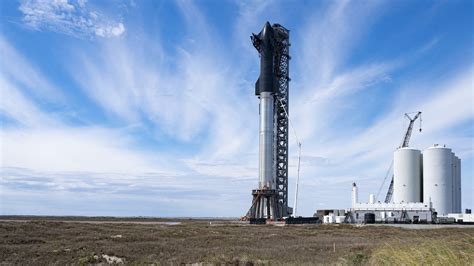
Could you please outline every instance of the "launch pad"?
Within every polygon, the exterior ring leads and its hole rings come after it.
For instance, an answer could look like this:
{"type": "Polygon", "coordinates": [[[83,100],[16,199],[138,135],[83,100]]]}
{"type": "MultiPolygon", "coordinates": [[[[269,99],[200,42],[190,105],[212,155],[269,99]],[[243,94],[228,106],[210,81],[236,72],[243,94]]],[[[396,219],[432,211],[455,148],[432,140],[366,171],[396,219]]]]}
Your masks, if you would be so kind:
{"type": "Polygon", "coordinates": [[[270,219],[274,217],[277,212],[278,208],[277,201],[277,196],[278,194],[276,190],[272,189],[253,189],[252,192],[253,198],[252,205],[250,209],[249,217],[254,218],[265,218],[270,219]]]}

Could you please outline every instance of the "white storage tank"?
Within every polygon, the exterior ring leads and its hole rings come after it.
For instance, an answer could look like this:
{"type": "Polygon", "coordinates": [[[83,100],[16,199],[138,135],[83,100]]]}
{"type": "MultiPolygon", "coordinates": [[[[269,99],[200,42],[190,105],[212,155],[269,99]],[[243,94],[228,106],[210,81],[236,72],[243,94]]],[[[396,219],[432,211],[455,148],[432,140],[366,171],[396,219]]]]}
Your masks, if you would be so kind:
{"type": "Polygon", "coordinates": [[[370,204],[374,204],[375,202],[375,195],[374,194],[370,194],[369,197],[369,202],[370,204]]]}
{"type": "Polygon", "coordinates": [[[427,203],[431,201],[432,203],[432,207],[437,211],[438,215],[445,215],[453,212],[453,154],[449,148],[434,146],[425,150],[423,154],[423,202],[427,203]]]}
{"type": "Polygon", "coordinates": [[[397,150],[394,154],[394,179],[393,202],[397,203],[406,202],[421,202],[422,198],[421,191],[422,187],[421,182],[421,151],[406,147],[397,150]]]}
{"type": "Polygon", "coordinates": [[[356,208],[355,207],[358,202],[358,189],[356,183],[353,183],[352,190],[352,208],[356,208]]]}

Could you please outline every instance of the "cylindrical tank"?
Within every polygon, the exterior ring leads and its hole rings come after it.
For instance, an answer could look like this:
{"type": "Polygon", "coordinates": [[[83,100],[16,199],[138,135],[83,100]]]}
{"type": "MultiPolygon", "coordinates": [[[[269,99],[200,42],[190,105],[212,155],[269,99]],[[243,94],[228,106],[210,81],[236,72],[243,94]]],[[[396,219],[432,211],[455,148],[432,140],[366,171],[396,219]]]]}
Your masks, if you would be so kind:
{"type": "Polygon", "coordinates": [[[453,205],[452,202],[452,191],[453,183],[452,185],[453,163],[453,156],[450,148],[435,146],[425,150],[423,154],[423,201],[426,203],[432,202],[432,206],[438,214],[438,216],[447,214],[452,212],[453,205]]]}
{"type": "Polygon", "coordinates": [[[394,152],[394,186],[393,195],[395,203],[408,202],[421,202],[422,197],[421,194],[421,152],[418,150],[410,148],[401,148],[394,152]]]}
{"type": "Polygon", "coordinates": [[[358,202],[358,189],[356,183],[353,183],[352,192],[352,208],[356,208],[355,207],[358,202]]]}

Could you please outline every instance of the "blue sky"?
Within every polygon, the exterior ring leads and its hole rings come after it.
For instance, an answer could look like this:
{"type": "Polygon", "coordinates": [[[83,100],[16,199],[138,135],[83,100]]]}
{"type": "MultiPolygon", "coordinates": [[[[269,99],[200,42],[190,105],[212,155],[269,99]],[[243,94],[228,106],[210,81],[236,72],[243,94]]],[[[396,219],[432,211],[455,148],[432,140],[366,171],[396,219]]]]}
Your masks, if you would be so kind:
{"type": "MultiPolygon", "coordinates": [[[[249,39],[252,32],[259,32],[265,21],[281,24],[291,30],[290,95],[290,117],[303,144],[299,202],[299,215],[312,215],[317,208],[349,208],[352,182],[357,182],[362,200],[379,190],[391,161],[393,152],[400,143],[408,124],[402,114],[419,110],[423,112],[423,132],[413,132],[411,146],[422,150],[436,143],[448,145],[462,160],[463,207],[473,207],[474,124],[473,1],[119,1],[56,0],[52,1],[0,1],[0,99],[1,143],[0,214],[195,216],[241,216],[247,211],[251,200],[251,189],[256,188],[258,180],[258,100],[254,95],[254,83],[258,75],[259,58],[249,39]]],[[[293,202],[297,155],[295,140],[290,135],[290,206],[293,202]]],[[[387,181],[379,199],[385,196],[387,181]]]]}

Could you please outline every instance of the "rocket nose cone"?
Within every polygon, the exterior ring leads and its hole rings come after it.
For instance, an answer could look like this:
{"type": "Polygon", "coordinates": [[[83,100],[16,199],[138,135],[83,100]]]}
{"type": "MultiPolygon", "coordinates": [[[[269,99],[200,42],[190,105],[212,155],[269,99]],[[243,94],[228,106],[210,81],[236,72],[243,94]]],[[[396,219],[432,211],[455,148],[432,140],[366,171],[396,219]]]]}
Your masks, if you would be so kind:
{"type": "Polygon", "coordinates": [[[262,30],[262,39],[266,39],[265,38],[270,36],[273,32],[273,30],[269,22],[267,21],[264,26],[262,30]]]}

